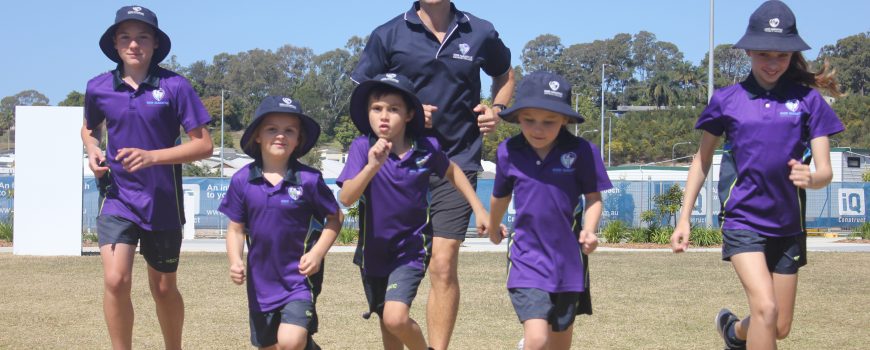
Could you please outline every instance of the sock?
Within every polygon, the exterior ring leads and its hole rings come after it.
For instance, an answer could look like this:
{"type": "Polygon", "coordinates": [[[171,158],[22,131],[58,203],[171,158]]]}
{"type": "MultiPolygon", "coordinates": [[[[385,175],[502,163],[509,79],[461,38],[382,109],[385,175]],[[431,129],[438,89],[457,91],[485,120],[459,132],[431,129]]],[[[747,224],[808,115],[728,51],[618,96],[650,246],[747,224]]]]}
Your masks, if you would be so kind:
{"type": "Polygon", "coordinates": [[[742,340],[737,337],[736,332],[736,324],[736,323],[740,321],[735,322],[732,322],[727,328],[727,334],[728,340],[734,344],[736,344],[740,345],[745,343],[745,340],[742,340]]]}

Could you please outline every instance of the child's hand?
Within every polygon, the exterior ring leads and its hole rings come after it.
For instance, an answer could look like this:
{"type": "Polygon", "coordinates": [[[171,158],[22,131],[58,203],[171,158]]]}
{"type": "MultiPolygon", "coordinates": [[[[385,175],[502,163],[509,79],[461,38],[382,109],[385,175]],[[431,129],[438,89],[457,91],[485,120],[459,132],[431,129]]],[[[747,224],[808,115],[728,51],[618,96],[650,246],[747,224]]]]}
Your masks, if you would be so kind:
{"type": "Polygon", "coordinates": [[[581,230],[580,235],[578,241],[581,245],[582,251],[583,253],[588,255],[595,251],[598,245],[598,239],[597,235],[593,232],[588,231],[584,230],[581,230]]]}
{"type": "Polygon", "coordinates": [[[671,237],[671,243],[672,249],[674,253],[679,253],[683,252],[687,250],[689,245],[690,231],[691,229],[688,223],[679,222],[675,228],[673,233],[671,237]]]}
{"type": "Polygon", "coordinates": [[[488,227],[487,231],[491,242],[497,245],[500,244],[503,239],[507,237],[507,227],[501,223],[497,228],[495,227],[488,227]]]}
{"type": "Polygon", "coordinates": [[[812,178],[809,165],[804,164],[794,159],[792,159],[788,162],[788,166],[792,169],[789,175],[789,180],[791,180],[794,185],[801,188],[809,188],[812,184],[812,178]]]}
{"type": "Polygon", "coordinates": [[[320,271],[322,259],[323,261],[323,257],[313,252],[310,252],[303,255],[300,260],[299,266],[299,270],[301,274],[307,277],[315,274],[320,271]]]}
{"type": "Polygon", "coordinates": [[[433,105],[423,104],[424,118],[424,122],[425,128],[432,128],[433,124],[432,123],[432,114],[439,109],[438,108],[438,107],[433,105]]]}
{"type": "Polygon", "coordinates": [[[155,163],[155,161],[152,152],[136,148],[121,148],[116,155],[116,160],[119,161],[128,172],[134,172],[149,167],[155,163]]]}
{"type": "Polygon", "coordinates": [[[390,153],[391,147],[391,142],[385,139],[381,138],[369,149],[368,160],[369,164],[379,167],[385,162],[387,158],[390,153]]]}
{"type": "Polygon", "coordinates": [[[230,265],[230,278],[235,284],[240,285],[244,283],[246,279],[246,272],[245,263],[240,260],[230,265]]]}
{"type": "Polygon", "coordinates": [[[475,219],[478,237],[483,237],[487,234],[488,230],[489,220],[489,216],[486,212],[485,215],[475,215],[475,219]]]}
{"type": "Polygon", "coordinates": [[[88,148],[88,156],[89,168],[93,171],[95,178],[100,178],[110,169],[105,163],[105,157],[102,151],[98,148],[88,148]]]}

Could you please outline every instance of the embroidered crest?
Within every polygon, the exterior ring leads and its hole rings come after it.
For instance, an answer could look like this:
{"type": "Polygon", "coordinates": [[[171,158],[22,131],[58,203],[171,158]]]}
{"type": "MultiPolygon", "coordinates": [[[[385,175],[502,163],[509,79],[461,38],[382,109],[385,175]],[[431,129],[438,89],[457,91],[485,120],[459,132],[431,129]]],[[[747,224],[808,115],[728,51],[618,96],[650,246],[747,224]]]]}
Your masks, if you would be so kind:
{"type": "Polygon", "coordinates": [[[774,28],[778,27],[778,26],[780,23],[780,19],[778,18],[773,18],[769,20],[769,25],[774,28]]]}
{"type": "Polygon", "coordinates": [[[288,188],[288,195],[294,200],[298,200],[303,194],[303,190],[301,186],[292,186],[288,188]]]}
{"type": "Polygon", "coordinates": [[[159,88],[152,91],[152,96],[156,102],[157,101],[160,102],[163,98],[165,96],[165,92],[160,88],[159,88]]]}
{"type": "Polygon", "coordinates": [[[563,167],[567,169],[571,168],[576,160],[577,156],[574,152],[569,152],[562,155],[560,160],[563,167]]]}
{"type": "Polygon", "coordinates": [[[788,100],[785,105],[786,105],[787,109],[791,111],[792,112],[797,112],[797,111],[799,108],[799,100],[795,99],[791,99],[793,100],[788,100]]]}
{"type": "Polygon", "coordinates": [[[459,45],[459,49],[462,55],[466,55],[470,49],[470,46],[466,43],[460,43],[459,45]]]}
{"type": "Polygon", "coordinates": [[[557,81],[550,81],[549,84],[550,89],[553,91],[555,91],[559,89],[560,85],[561,84],[557,81]]]}

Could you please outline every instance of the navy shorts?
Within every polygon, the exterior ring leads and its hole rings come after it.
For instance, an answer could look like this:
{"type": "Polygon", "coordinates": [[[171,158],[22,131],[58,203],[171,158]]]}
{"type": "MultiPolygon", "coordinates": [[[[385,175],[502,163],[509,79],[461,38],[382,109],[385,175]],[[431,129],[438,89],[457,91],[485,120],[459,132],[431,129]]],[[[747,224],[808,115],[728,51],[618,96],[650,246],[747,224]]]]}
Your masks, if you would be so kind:
{"type": "Polygon", "coordinates": [[[550,324],[552,331],[557,332],[565,331],[573,325],[575,318],[578,313],[578,306],[581,294],[580,292],[572,292],[552,293],[536,288],[509,288],[509,295],[520,322],[521,323],[531,319],[544,319],[550,324]]]}
{"type": "MultiPolygon", "coordinates": [[[[430,177],[430,220],[435,238],[439,237],[456,240],[464,241],[469,225],[472,209],[470,205],[463,195],[448,181],[446,176],[442,178],[434,175],[430,177]]],[[[477,171],[463,171],[473,188],[477,188],[477,171]]]]}
{"type": "Polygon", "coordinates": [[[278,343],[277,336],[279,327],[281,323],[296,325],[305,328],[308,332],[308,344],[312,344],[311,336],[317,332],[318,324],[318,319],[315,306],[310,300],[294,300],[286,304],[281,308],[268,312],[262,312],[250,311],[250,322],[251,342],[253,346],[260,347],[268,347],[278,343]]]}
{"type": "Polygon", "coordinates": [[[740,253],[755,252],[763,252],[766,259],[768,270],[773,273],[782,274],[796,274],[801,266],[807,265],[806,235],[802,234],[785,237],[768,237],[752,231],[744,230],[723,230],[722,260],[729,261],[732,256],[740,253]]]}
{"type": "Polygon", "coordinates": [[[404,303],[410,307],[417,293],[420,284],[425,274],[424,270],[408,266],[400,266],[392,271],[387,277],[374,277],[364,275],[361,270],[362,281],[368,303],[369,313],[375,313],[382,317],[385,303],[387,301],[394,301],[404,303]]]}
{"type": "Polygon", "coordinates": [[[167,273],[173,273],[177,271],[182,240],[182,229],[154,231],[145,230],[136,224],[122,217],[111,215],[98,215],[97,220],[97,229],[99,246],[121,243],[135,246],[139,243],[139,249],[149,266],[160,272],[167,273]]]}

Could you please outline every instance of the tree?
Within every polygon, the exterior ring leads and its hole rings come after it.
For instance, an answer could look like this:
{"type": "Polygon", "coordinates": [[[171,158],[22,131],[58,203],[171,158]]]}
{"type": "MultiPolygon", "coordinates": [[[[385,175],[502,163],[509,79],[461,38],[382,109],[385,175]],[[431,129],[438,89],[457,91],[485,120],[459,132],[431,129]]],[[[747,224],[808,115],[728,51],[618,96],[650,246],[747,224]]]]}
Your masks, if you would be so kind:
{"type": "Polygon", "coordinates": [[[43,94],[35,90],[25,90],[16,94],[16,95],[4,97],[0,102],[0,130],[0,134],[5,133],[6,130],[12,125],[14,116],[15,106],[45,106],[49,105],[49,99],[43,94]]]}
{"type": "Polygon", "coordinates": [[[58,102],[58,106],[84,106],[84,94],[77,91],[71,91],[64,100],[59,103],[58,102]]]}
{"type": "Polygon", "coordinates": [[[358,136],[359,136],[359,132],[351,120],[349,116],[343,116],[339,121],[335,129],[334,140],[340,144],[342,148],[342,152],[347,152],[352,141],[358,136]]]}
{"type": "Polygon", "coordinates": [[[678,184],[673,184],[667,191],[653,197],[660,217],[667,220],[668,225],[673,226],[676,222],[676,213],[680,210],[683,194],[682,188],[678,184]]]}
{"type": "Polygon", "coordinates": [[[824,60],[828,59],[831,65],[837,69],[837,78],[846,91],[864,96],[868,93],[868,81],[870,81],[870,32],[866,32],[851,36],[838,40],[835,45],[825,45],[820,51],[816,64],[820,67],[824,60]]]}
{"type": "Polygon", "coordinates": [[[561,40],[558,36],[550,34],[543,34],[530,41],[524,46],[521,56],[521,60],[524,71],[529,73],[541,70],[545,70],[560,73],[558,65],[563,48],[561,40]]]}
{"type": "MultiPolygon", "coordinates": [[[[231,149],[235,147],[233,138],[231,133],[226,132],[226,129],[224,133],[223,147],[227,149],[231,149]]],[[[213,143],[217,147],[221,147],[221,135],[220,128],[213,129],[215,130],[210,131],[213,143]]]]}
{"type": "MultiPolygon", "coordinates": [[[[717,88],[735,84],[741,81],[747,77],[751,69],[751,61],[744,49],[737,49],[733,48],[733,44],[719,44],[714,49],[714,86],[717,88]]],[[[707,69],[709,62],[709,53],[706,53],[698,68],[706,78],[707,69]]]]}

